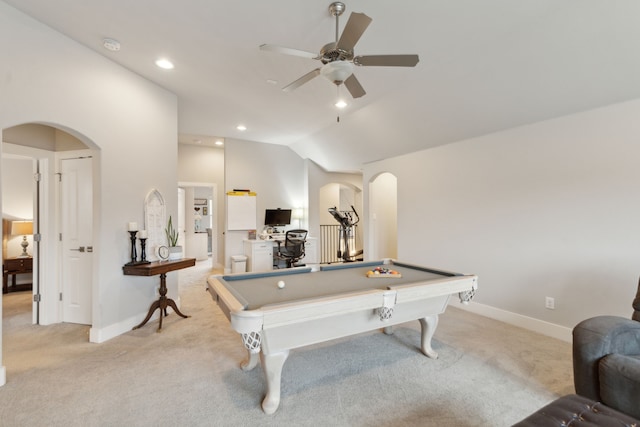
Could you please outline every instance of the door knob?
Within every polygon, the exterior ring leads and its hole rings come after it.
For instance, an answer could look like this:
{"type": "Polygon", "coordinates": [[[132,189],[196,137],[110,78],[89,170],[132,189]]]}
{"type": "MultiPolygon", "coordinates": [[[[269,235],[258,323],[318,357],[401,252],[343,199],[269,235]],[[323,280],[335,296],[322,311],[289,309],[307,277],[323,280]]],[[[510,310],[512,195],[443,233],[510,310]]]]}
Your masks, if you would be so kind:
{"type": "Polygon", "coordinates": [[[83,246],[78,247],[80,248],[74,249],[69,249],[73,251],[85,252],[85,247],[83,246]]]}

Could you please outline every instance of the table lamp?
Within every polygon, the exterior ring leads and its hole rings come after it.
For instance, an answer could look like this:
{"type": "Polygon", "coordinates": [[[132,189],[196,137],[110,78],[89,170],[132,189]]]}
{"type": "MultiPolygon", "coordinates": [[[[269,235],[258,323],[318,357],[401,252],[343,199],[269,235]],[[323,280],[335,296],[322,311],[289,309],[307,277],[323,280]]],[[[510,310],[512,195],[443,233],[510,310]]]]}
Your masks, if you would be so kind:
{"type": "Polygon", "coordinates": [[[23,250],[22,254],[18,258],[30,257],[27,252],[27,248],[29,244],[27,240],[27,235],[33,235],[33,221],[12,221],[11,226],[11,234],[15,236],[18,235],[23,235],[23,240],[21,243],[23,250]]]}

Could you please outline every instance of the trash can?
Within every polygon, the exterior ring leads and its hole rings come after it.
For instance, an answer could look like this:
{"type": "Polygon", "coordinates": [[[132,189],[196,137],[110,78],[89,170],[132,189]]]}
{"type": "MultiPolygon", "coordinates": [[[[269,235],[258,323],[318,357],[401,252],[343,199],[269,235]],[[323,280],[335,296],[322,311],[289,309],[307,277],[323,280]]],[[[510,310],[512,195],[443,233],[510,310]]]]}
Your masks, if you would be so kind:
{"type": "Polygon", "coordinates": [[[247,257],[243,255],[233,255],[235,256],[231,256],[232,272],[233,273],[241,273],[246,272],[246,265],[247,257]]]}

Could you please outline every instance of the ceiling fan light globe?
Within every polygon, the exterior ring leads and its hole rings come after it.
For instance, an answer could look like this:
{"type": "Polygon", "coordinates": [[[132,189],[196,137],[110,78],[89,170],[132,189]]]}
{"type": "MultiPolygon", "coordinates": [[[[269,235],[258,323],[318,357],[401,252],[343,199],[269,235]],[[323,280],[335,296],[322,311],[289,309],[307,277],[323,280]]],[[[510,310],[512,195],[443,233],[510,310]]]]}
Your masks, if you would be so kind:
{"type": "Polygon", "coordinates": [[[353,65],[351,62],[343,61],[335,61],[324,65],[320,71],[323,76],[333,83],[338,85],[343,83],[353,72],[353,65]]]}

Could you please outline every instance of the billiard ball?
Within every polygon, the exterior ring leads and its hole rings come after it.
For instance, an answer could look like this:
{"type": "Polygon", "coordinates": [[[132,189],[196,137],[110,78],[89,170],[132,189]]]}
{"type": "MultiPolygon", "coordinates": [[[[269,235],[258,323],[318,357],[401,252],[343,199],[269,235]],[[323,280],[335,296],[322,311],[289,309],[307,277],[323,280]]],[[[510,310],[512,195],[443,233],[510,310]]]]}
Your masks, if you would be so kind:
{"type": "Polygon", "coordinates": [[[281,280],[277,282],[277,287],[281,289],[285,287],[285,282],[281,280]]]}

